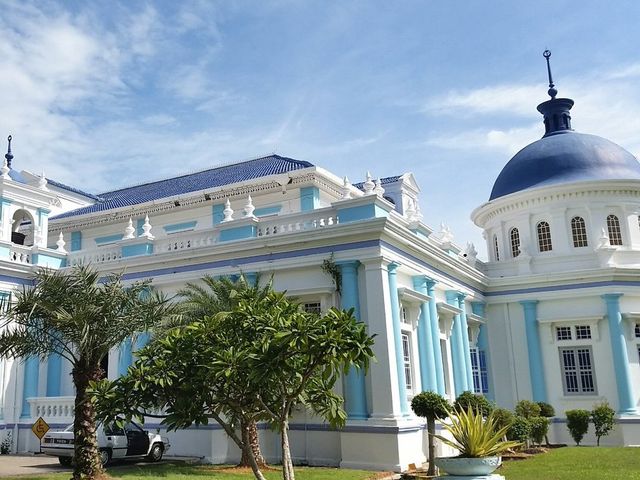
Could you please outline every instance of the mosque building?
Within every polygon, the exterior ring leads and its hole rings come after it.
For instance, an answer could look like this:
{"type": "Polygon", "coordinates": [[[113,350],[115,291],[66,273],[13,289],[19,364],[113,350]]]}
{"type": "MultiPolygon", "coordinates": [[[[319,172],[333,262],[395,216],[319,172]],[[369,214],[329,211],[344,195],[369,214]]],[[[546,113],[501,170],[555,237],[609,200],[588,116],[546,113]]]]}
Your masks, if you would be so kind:
{"type": "MultiPolygon", "coordinates": [[[[467,389],[510,409],[521,399],[549,402],[556,410],[549,437],[554,442],[569,442],[564,411],[608,401],[618,413],[616,430],[602,442],[620,445],[640,445],[640,164],[631,153],[603,138],[571,130],[572,99],[559,98],[550,76],[549,99],[537,106],[544,119],[544,136],[516,153],[496,179],[487,202],[470,213],[474,223],[484,231],[489,261],[480,261],[472,244],[460,249],[447,227],[435,231],[422,221],[419,186],[411,173],[377,179],[368,174],[363,182],[355,184],[306,161],[272,155],[94,195],[16,168],[10,145],[0,172],[0,304],[7,308],[15,291],[30,285],[38,267],[67,268],[84,262],[104,273],[124,270],[127,281],[152,278],[154,287],[170,294],[207,274],[217,276],[245,275],[249,279],[273,277],[274,287],[298,298],[306,310],[320,312],[334,306],[354,309],[375,339],[376,361],[365,375],[350,373],[339,385],[349,420],[341,431],[302,411],[291,422],[291,446],[295,460],[302,463],[398,471],[426,460],[425,422],[412,414],[409,401],[417,393],[429,389],[452,399],[467,389]],[[321,267],[325,259],[335,262],[343,275],[339,287],[321,267]]],[[[40,415],[55,429],[72,423],[73,395],[69,364],[54,354],[47,359],[0,360],[0,437],[11,432],[14,452],[36,451],[39,445],[30,427],[40,415]]],[[[240,453],[216,424],[169,433],[173,454],[196,455],[216,463],[237,461],[240,453]]],[[[138,346],[129,341],[112,350],[104,365],[109,379],[121,375],[133,360],[138,346]]],[[[269,460],[279,456],[277,434],[262,430],[263,450],[269,460]]],[[[146,428],[161,428],[152,420],[146,428]]]]}

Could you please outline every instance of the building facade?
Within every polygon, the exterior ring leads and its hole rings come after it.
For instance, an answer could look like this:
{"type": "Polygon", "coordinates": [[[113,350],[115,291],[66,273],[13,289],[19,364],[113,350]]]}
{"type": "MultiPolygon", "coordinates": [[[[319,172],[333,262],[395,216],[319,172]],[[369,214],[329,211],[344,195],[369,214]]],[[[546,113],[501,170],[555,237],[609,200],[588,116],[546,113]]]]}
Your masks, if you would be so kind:
{"type": "MultiPolygon", "coordinates": [[[[538,107],[545,119],[545,137],[524,148],[508,163],[496,181],[489,200],[472,212],[472,219],[484,232],[490,259],[481,263],[472,244],[460,249],[445,225],[436,232],[423,223],[419,205],[420,189],[411,173],[353,184],[309,162],[273,155],[95,195],[13,168],[10,150],[0,176],[0,293],[5,307],[16,290],[29,286],[37,267],[64,268],[87,262],[104,273],[124,270],[127,281],[151,278],[155,287],[171,295],[205,275],[273,278],[274,287],[298,298],[306,310],[323,311],[331,307],[353,308],[375,338],[376,361],[366,375],[348,374],[339,387],[350,420],[339,432],[301,410],[291,422],[291,445],[297,462],[398,471],[426,460],[426,436],[423,420],[411,414],[410,399],[423,390],[436,391],[451,399],[468,390],[487,396],[501,406],[512,408],[521,398],[552,403],[558,415],[551,430],[555,441],[567,441],[563,412],[608,400],[619,413],[617,429],[605,442],[640,445],[640,165],[630,153],[603,138],[573,132],[570,125],[571,100],[553,97],[538,107]],[[321,267],[325,260],[335,261],[342,274],[340,289],[321,267]]],[[[37,450],[38,443],[29,428],[40,415],[53,427],[65,427],[72,419],[73,393],[69,365],[53,354],[46,361],[5,359],[0,364],[0,428],[12,433],[15,451],[37,450]]],[[[217,424],[171,433],[172,454],[199,455],[212,462],[234,462],[240,454],[217,424]]],[[[129,341],[112,350],[104,365],[109,378],[120,376],[134,359],[138,346],[129,341]]],[[[263,429],[263,447],[268,458],[279,457],[276,435],[263,429]]]]}

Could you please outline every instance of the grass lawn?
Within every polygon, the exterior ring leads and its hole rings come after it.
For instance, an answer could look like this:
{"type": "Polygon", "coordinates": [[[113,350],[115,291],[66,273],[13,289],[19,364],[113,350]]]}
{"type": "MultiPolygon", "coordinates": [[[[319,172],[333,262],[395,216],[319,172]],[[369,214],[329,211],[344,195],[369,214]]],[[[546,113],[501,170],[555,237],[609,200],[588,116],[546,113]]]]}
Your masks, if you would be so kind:
{"type": "Polygon", "coordinates": [[[508,480],[640,480],[640,448],[573,447],[566,447],[552,450],[545,454],[541,454],[529,459],[506,462],[503,467],[496,472],[502,475],[508,480]]]}
{"type": "MultiPolygon", "coordinates": [[[[132,480],[148,480],[152,479],[173,480],[251,480],[255,478],[249,469],[238,470],[238,469],[220,466],[199,466],[180,464],[163,464],[159,465],[149,465],[121,466],[108,468],[108,474],[115,479],[132,480]]],[[[296,480],[362,480],[373,479],[379,475],[374,472],[331,468],[316,468],[296,467],[296,480]]],[[[4,477],[4,480],[67,480],[70,476],[69,472],[32,476],[4,477]]],[[[268,470],[262,470],[268,480],[278,480],[282,478],[280,470],[274,467],[268,470]]]]}

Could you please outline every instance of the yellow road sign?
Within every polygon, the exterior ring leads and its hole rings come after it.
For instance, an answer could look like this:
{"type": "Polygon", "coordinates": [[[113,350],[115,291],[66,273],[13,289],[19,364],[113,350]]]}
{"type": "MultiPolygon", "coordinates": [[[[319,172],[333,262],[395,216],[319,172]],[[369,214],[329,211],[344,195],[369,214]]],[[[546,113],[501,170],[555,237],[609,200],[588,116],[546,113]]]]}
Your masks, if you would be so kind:
{"type": "Polygon", "coordinates": [[[35,435],[41,440],[42,438],[47,432],[50,428],[48,424],[46,423],[42,417],[39,417],[37,421],[32,425],[32,430],[35,435]]]}

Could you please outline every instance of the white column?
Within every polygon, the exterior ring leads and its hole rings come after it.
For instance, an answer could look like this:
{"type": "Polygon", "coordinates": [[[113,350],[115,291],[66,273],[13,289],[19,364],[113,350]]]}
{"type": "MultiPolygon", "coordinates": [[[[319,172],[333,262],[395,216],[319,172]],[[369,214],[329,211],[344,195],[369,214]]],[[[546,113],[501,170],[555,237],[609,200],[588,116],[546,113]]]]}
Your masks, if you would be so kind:
{"type": "Polygon", "coordinates": [[[372,363],[367,378],[370,383],[368,390],[371,394],[370,404],[371,420],[392,420],[402,417],[399,400],[398,377],[396,372],[394,338],[389,294],[387,266],[389,262],[381,258],[361,261],[364,267],[366,298],[361,307],[362,315],[366,316],[369,334],[376,334],[375,343],[373,348],[377,361],[372,363]]]}

